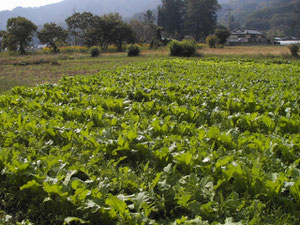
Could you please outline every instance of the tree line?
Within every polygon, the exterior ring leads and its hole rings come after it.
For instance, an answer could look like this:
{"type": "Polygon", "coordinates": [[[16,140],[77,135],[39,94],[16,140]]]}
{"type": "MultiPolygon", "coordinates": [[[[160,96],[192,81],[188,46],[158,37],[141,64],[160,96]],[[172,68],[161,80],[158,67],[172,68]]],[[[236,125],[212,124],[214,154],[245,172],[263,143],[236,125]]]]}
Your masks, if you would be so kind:
{"type": "Polygon", "coordinates": [[[135,34],[130,25],[124,22],[118,13],[113,13],[102,16],[98,16],[88,12],[81,13],[76,13],[66,19],[66,23],[68,27],[67,30],[54,23],[47,23],[37,32],[37,26],[29,20],[23,17],[10,18],[7,22],[7,31],[0,31],[0,37],[2,37],[2,49],[6,48],[11,51],[18,51],[22,54],[25,54],[25,50],[30,44],[35,34],[42,44],[47,44],[54,52],[58,52],[57,42],[66,42],[68,38],[75,45],[85,45],[89,47],[95,45],[99,45],[105,51],[110,44],[115,45],[121,52],[123,43],[134,43],[136,39],[135,34]]]}
{"type": "Polygon", "coordinates": [[[54,52],[58,51],[57,43],[68,41],[75,45],[85,45],[89,47],[96,45],[107,51],[108,45],[115,45],[120,52],[124,43],[147,42],[159,46],[159,42],[161,38],[161,32],[163,32],[165,37],[169,37],[177,39],[183,39],[185,35],[191,35],[196,41],[203,40],[210,34],[215,31],[217,19],[216,12],[220,7],[217,0],[162,0],[161,4],[158,8],[158,14],[156,18],[150,9],[143,16],[143,20],[133,20],[129,23],[124,22],[121,16],[117,13],[112,13],[101,16],[95,15],[89,12],[75,13],[66,19],[67,29],[64,28],[54,23],[46,23],[38,32],[36,24],[23,17],[10,18],[7,22],[7,31],[0,31],[0,37],[2,37],[2,47],[12,51],[18,51],[22,54],[25,54],[25,50],[30,44],[35,34],[40,42],[47,45],[52,48],[54,52]]]}
{"type": "Polygon", "coordinates": [[[162,4],[158,9],[158,25],[164,27],[166,33],[170,36],[178,39],[182,38],[186,35],[190,35],[197,41],[201,40],[203,41],[209,34],[213,33],[217,25],[217,11],[221,8],[217,0],[162,0],[162,4]]]}

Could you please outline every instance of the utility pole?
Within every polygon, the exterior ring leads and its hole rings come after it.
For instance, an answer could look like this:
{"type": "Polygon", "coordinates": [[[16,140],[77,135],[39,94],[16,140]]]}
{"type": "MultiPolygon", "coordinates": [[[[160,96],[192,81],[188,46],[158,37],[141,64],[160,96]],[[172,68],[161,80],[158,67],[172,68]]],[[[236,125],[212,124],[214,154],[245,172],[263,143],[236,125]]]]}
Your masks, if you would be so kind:
{"type": "MultiPolygon", "coordinates": [[[[74,46],[77,46],[77,33],[76,29],[78,28],[75,28],[74,39],[74,46]]],[[[75,4],[73,4],[73,15],[76,13],[75,4]]]]}
{"type": "Polygon", "coordinates": [[[231,30],[231,20],[230,22],[231,18],[231,11],[234,9],[230,8],[227,8],[229,9],[225,9],[223,10],[228,11],[228,28],[230,32],[231,30]]]}

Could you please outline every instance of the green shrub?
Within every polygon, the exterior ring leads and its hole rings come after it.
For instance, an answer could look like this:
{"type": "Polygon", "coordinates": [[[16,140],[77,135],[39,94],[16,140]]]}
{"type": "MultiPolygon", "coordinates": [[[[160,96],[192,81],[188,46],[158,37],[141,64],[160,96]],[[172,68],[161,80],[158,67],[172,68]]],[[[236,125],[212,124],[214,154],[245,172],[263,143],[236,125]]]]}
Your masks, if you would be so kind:
{"type": "Polygon", "coordinates": [[[227,42],[227,40],[229,37],[231,33],[230,32],[230,31],[225,28],[220,28],[222,29],[216,29],[215,34],[217,41],[218,45],[222,46],[223,45],[227,42]]]}
{"type": "Polygon", "coordinates": [[[298,56],[299,49],[299,45],[295,44],[292,44],[288,46],[289,49],[291,53],[291,55],[296,57],[297,56],[298,56]]]}
{"type": "Polygon", "coordinates": [[[208,44],[210,48],[216,48],[217,41],[217,37],[214,35],[209,35],[206,39],[206,43],[208,44]]]}
{"type": "Polygon", "coordinates": [[[196,54],[197,46],[194,41],[189,40],[179,41],[173,40],[175,41],[171,41],[169,45],[170,55],[173,56],[183,56],[188,57],[192,56],[196,54]]]}
{"type": "Polygon", "coordinates": [[[127,53],[129,57],[135,56],[139,56],[140,52],[140,49],[138,45],[132,44],[134,45],[130,45],[127,49],[127,53]]]}
{"type": "Polygon", "coordinates": [[[100,55],[100,49],[98,47],[94,46],[90,48],[90,53],[91,57],[96,57],[100,55]]]}

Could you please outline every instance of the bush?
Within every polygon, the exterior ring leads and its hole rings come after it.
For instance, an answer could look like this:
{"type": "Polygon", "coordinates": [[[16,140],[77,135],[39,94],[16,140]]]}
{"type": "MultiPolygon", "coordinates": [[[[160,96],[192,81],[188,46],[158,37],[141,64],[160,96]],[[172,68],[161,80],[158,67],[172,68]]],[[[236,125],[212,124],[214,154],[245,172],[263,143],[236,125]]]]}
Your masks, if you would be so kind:
{"type": "Polygon", "coordinates": [[[296,57],[297,56],[298,56],[299,49],[299,45],[295,44],[292,44],[288,46],[289,49],[291,53],[291,55],[296,57]]]}
{"type": "Polygon", "coordinates": [[[132,44],[134,45],[130,45],[127,50],[127,53],[129,57],[135,56],[139,56],[140,52],[140,47],[138,45],[132,44]]]}
{"type": "Polygon", "coordinates": [[[90,48],[90,53],[91,57],[96,57],[100,55],[100,49],[98,47],[94,46],[90,48]]]}
{"type": "Polygon", "coordinates": [[[188,57],[192,56],[196,54],[197,46],[194,41],[189,40],[181,41],[182,42],[178,41],[174,40],[175,41],[171,41],[169,45],[170,55],[173,56],[183,56],[188,57]]]}
{"type": "Polygon", "coordinates": [[[227,41],[227,40],[230,36],[231,32],[230,34],[230,31],[225,28],[221,28],[223,29],[216,29],[215,33],[215,37],[216,35],[218,45],[224,45],[227,41]]]}
{"type": "Polygon", "coordinates": [[[209,35],[206,39],[206,43],[208,44],[210,48],[216,48],[217,41],[217,37],[214,35],[209,35]]]}

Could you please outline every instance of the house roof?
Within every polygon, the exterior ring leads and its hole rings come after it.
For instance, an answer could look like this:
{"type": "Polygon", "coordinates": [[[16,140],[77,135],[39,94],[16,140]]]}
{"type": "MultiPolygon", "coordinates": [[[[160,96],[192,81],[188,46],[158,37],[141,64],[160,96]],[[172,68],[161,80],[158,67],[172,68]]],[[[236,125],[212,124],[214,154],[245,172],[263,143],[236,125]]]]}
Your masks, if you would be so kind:
{"type": "Polygon", "coordinates": [[[249,34],[258,35],[262,35],[264,34],[256,30],[246,29],[236,29],[234,30],[233,30],[231,34],[234,35],[244,35],[249,34]]]}

